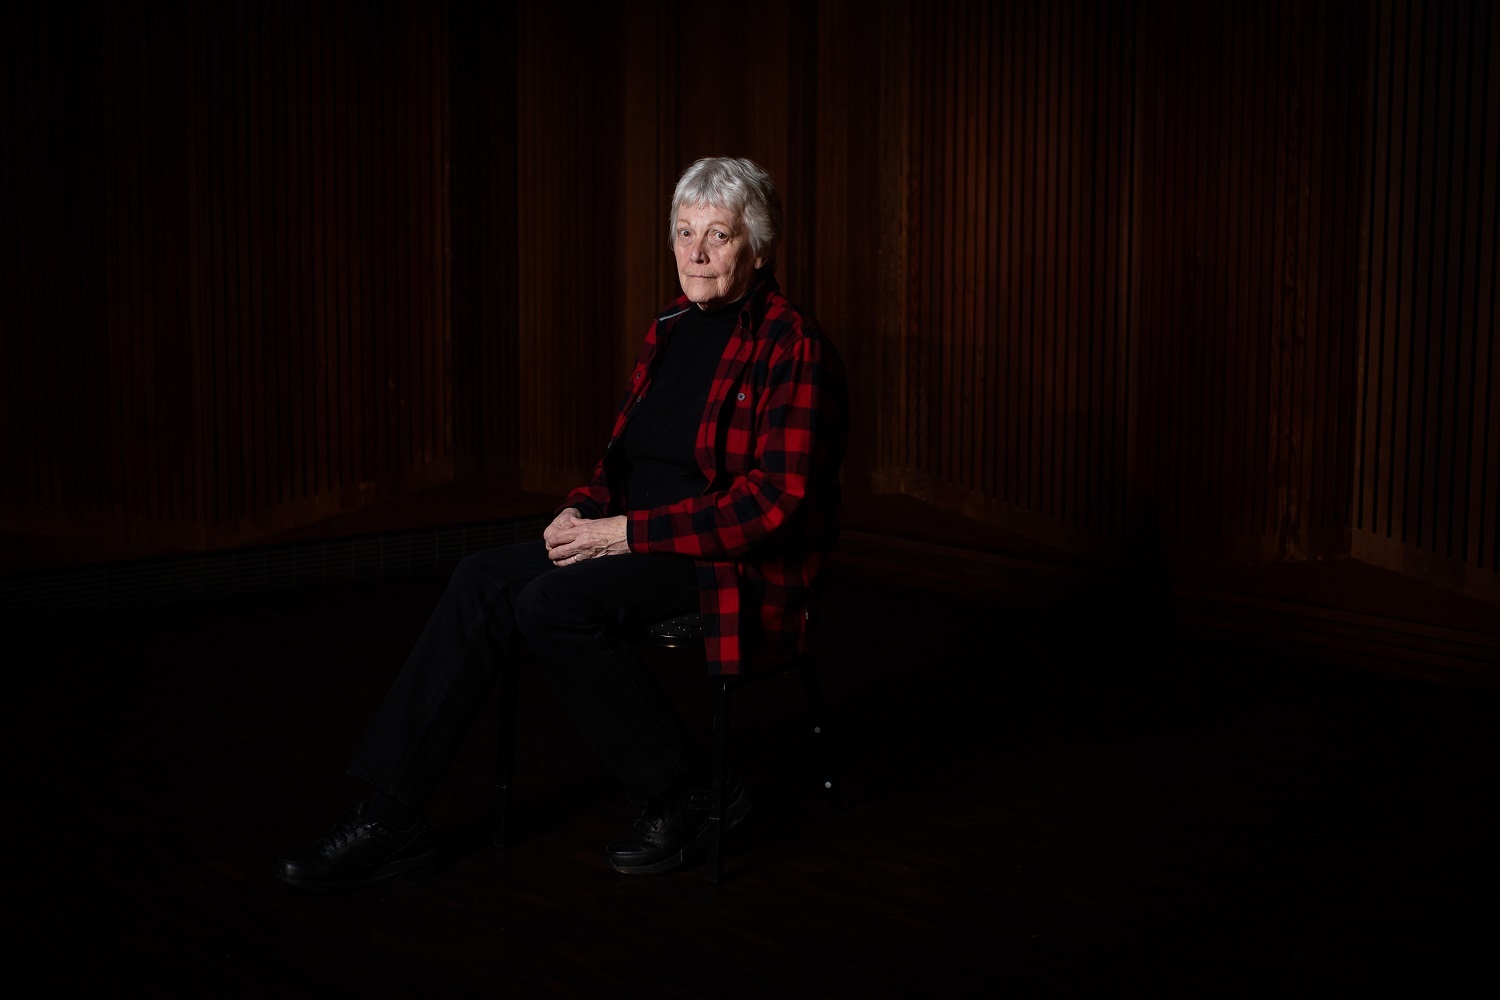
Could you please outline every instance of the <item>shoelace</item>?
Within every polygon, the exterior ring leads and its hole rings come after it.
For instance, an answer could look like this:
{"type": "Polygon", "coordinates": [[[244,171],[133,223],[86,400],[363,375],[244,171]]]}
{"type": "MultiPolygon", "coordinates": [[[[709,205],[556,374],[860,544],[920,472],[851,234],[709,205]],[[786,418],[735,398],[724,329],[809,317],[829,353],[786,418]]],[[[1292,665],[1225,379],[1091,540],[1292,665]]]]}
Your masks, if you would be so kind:
{"type": "Polygon", "coordinates": [[[318,846],[320,850],[330,849],[336,850],[341,848],[361,835],[366,831],[380,825],[379,821],[345,818],[337,823],[320,841],[318,846]]]}

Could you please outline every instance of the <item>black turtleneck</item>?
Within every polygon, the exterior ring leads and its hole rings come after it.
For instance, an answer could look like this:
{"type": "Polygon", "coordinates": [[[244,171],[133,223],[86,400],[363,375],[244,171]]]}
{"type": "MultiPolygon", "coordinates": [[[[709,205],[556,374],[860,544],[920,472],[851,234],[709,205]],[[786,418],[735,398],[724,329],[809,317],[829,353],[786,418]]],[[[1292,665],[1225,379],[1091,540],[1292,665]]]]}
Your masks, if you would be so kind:
{"type": "Polygon", "coordinates": [[[743,305],[743,300],[710,312],[691,306],[679,319],[656,362],[650,388],[633,412],[621,440],[628,466],[627,492],[629,509],[636,510],[669,504],[703,493],[708,484],[695,458],[695,442],[707,403],[710,387],[743,305]]]}

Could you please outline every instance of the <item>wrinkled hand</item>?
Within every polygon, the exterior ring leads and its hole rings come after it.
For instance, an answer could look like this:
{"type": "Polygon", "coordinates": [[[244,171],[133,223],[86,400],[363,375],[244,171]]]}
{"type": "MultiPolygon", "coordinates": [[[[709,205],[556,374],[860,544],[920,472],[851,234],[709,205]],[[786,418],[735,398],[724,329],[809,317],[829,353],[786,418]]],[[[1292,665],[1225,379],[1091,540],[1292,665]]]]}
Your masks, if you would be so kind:
{"type": "Polygon", "coordinates": [[[596,519],[583,519],[576,509],[571,507],[562,511],[544,531],[543,535],[549,558],[558,566],[572,565],[588,559],[628,552],[627,519],[622,515],[596,519]]]}

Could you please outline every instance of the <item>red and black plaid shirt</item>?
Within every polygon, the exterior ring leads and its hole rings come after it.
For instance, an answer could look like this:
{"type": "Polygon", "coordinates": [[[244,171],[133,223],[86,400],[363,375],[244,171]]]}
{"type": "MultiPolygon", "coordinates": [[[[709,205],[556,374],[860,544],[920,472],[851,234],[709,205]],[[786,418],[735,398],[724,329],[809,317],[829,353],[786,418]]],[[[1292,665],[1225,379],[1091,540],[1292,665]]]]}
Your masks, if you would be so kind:
{"type": "Polygon", "coordinates": [[[649,390],[659,347],[664,347],[683,313],[694,306],[683,296],[661,313],[648,332],[615,422],[610,445],[588,484],[572,491],[563,505],[577,507],[587,518],[627,513],[630,550],[691,556],[697,560],[710,673],[738,674],[745,666],[805,651],[815,584],[837,534],[840,503],[839,469],[844,456],[848,427],[846,374],[840,356],[815,319],[791,306],[770,274],[760,277],[744,304],[715,375],[696,437],[696,458],[710,485],[702,495],[655,508],[626,512],[616,447],[634,407],[649,390]]]}

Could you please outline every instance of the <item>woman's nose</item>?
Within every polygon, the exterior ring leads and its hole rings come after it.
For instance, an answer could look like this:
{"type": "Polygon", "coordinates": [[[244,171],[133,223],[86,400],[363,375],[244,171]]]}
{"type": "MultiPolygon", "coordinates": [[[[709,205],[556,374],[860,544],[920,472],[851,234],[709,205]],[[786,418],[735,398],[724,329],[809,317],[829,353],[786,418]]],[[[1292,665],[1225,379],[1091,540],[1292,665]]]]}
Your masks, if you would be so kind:
{"type": "Polygon", "coordinates": [[[708,261],[708,256],[705,243],[700,242],[693,245],[691,249],[691,259],[695,262],[701,263],[708,261]]]}

